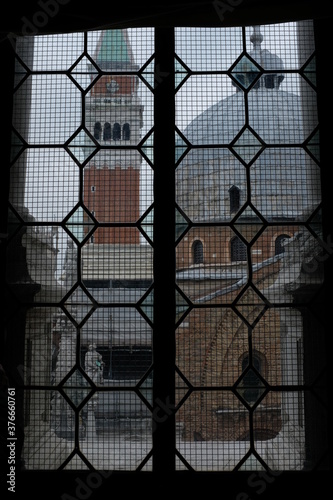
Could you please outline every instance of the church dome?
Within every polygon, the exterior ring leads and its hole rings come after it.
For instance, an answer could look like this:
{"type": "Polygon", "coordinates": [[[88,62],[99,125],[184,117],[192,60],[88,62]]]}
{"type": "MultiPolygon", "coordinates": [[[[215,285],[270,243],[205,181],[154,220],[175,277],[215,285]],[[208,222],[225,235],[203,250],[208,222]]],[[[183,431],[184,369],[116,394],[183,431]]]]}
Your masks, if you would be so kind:
{"type": "MultiPolygon", "coordinates": [[[[256,135],[266,144],[286,144],[302,143],[305,138],[302,130],[300,100],[299,96],[285,91],[264,88],[252,89],[247,95],[248,124],[256,135]]],[[[185,137],[193,146],[212,145],[230,145],[244,126],[246,122],[246,106],[243,92],[238,91],[207,109],[191,122],[183,132],[185,137]]]]}
{"type": "Polygon", "coordinates": [[[251,179],[251,201],[265,218],[296,218],[303,210],[303,203],[307,197],[307,187],[309,181],[304,150],[301,146],[311,132],[303,126],[301,99],[297,94],[279,89],[283,76],[284,67],[282,59],[266,50],[259,50],[254,36],[254,51],[242,57],[231,71],[235,93],[210,107],[194,119],[182,132],[185,138],[192,146],[177,168],[177,203],[192,221],[230,220],[234,214],[230,207],[230,188],[239,190],[240,208],[248,199],[247,165],[250,165],[251,179]]]}
{"type": "Polygon", "coordinates": [[[266,49],[259,49],[259,56],[257,59],[257,51],[250,51],[249,54],[264,70],[271,71],[282,71],[281,77],[284,78],[283,72],[284,68],[284,64],[282,59],[275,54],[272,53],[266,49]]]}

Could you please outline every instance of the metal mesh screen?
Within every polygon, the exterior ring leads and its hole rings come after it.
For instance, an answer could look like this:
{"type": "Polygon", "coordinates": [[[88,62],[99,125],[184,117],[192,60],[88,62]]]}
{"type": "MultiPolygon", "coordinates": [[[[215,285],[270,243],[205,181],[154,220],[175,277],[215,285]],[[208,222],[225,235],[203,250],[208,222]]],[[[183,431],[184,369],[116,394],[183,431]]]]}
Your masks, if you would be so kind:
{"type": "Polygon", "coordinates": [[[177,448],[181,458],[178,469],[186,467],[196,470],[302,469],[307,458],[305,448],[305,409],[310,407],[304,372],[304,350],[309,349],[309,337],[318,335],[319,326],[305,336],[306,313],[293,303],[310,303],[322,279],[320,267],[320,179],[313,34],[311,23],[305,23],[242,28],[213,29],[205,28],[176,29],[176,197],[180,234],[177,243],[177,266],[176,279],[181,307],[176,335],[179,397],[177,448]]]}
{"type": "MultiPolygon", "coordinates": [[[[9,249],[20,248],[26,255],[25,284],[19,289],[27,290],[24,302],[36,302],[26,313],[24,375],[25,441],[23,455],[28,469],[81,468],[133,470],[140,466],[151,450],[151,417],[149,388],[151,384],[152,340],[150,312],[139,307],[151,290],[153,254],[149,213],[152,200],[152,144],[148,141],[153,123],[153,103],[149,69],[146,77],[141,75],[153,56],[153,30],[119,30],[26,38],[18,41],[16,68],[17,82],[14,93],[13,158],[11,178],[10,223],[12,230],[9,249]]],[[[14,256],[12,265],[17,264],[18,256],[14,256]]],[[[8,282],[14,281],[9,271],[8,282]]]]}
{"type": "Polygon", "coordinates": [[[25,37],[17,41],[12,138],[12,153],[7,252],[7,288],[11,306],[7,313],[8,347],[19,361],[20,383],[16,401],[22,412],[22,456],[28,469],[51,469],[153,470],[154,429],[171,414],[175,416],[175,444],[170,441],[176,470],[215,471],[248,470],[299,470],[324,465],[326,430],[325,396],[319,388],[323,366],[323,327],[313,308],[323,279],[322,264],[326,257],[321,226],[319,135],[316,105],[316,77],[312,22],[244,28],[175,28],[175,124],[175,165],[154,165],[154,112],[162,95],[154,90],[167,76],[154,62],[154,29],[121,29],[61,35],[25,37]],[[164,251],[154,240],[154,213],[154,169],[175,168],[176,206],[165,206],[175,214],[175,281],[176,311],[170,311],[165,302],[165,315],[176,315],[175,330],[168,332],[176,341],[175,390],[175,407],[153,400],[154,342],[163,347],[163,337],[154,331],[154,255],[164,251]]]}

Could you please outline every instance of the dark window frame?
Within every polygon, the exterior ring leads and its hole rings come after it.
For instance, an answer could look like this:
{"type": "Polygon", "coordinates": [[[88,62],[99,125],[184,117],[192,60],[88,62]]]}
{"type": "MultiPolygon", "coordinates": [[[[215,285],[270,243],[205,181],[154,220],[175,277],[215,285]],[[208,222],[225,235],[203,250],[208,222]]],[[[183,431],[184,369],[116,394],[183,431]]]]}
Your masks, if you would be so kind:
{"type": "Polygon", "coordinates": [[[131,131],[129,123],[124,123],[124,124],[122,128],[122,139],[126,141],[131,139],[131,131]]]}
{"type": "Polygon", "coordinates": [[[192,260],[194,265],[199,264],[203,264],[204,262],[204,246],[202,241],[198,239],[196,239],[192,244],[192,260]]]}
{"type": "Polygon", "coordinates": [[[240,190],[237,186],[233,185],[229,190],[230,214],[231,213],[233,213],[239,210],[240,206],[240,190]]]}
{"type": "Polygon", "coordinates": [[[117,122],[113,124],[112,131],[112,140],[116,141],[121,140],[121,127],[119,123],[117,122]]]}
{"type": "Polygon", "coordinates": [[[109,140],[111,140],[111,134],[112,136],[111,129],[111,124],[108,122],[106,122],[103,127],[103,139],[104,141],[109,140]]]}
{"type": "Polygon", "coordinates": [[[273,254],[277,255],[281,254],[285,252],[285,249],[282,243],[283,243],[284,240],[290,238],[290,236],[286,234],[281,234],[276,237],[274,244],[275,253],[273,254]]]}
{"type": "Polygon", "coordinates": [[[98,140],[102,139],[101,138],[102,130],[102,126],[100,122],[96,122],[94,126],[94,138],[98,140]]]}
{"type": "MultiPolygon", "coordinates": [[[[242,387],[242,395],[245,400],[249,403],[253,403],[257,401],[261,395],[262,385],[260,379],[257,374],[261,375],[264,369],[264,362],[262,358],[259,353],[253,352],[251,357],[250,353],[246,353],[242,358],[241,363],[241,371],[245,373],[241,383],[242,387]]],[[[267,375],[265,373],[265,378],[267,375]]]]}
{"type": "Polygon", "coordinates": [[[246,244],[242,241],[240,237],[236,236],[233,236],[230,241],[230,261],[233,262],[245,262],[247,259],[247,248],[246,244]]]}
{"type": "MultiPolygon", "coordinates": [[[[205,485],[211,487],[213,483],[221,485],[221,477],[225,488],[230,488],[234,499],[240,491],[247,500],[256,492],[254,483],[248,480],[260,479],[261,483],[255,483],[272,497],[273,489],[278,499],[290,489],[290,480],[291,476],[298,494],[302,491],[306,492],[309,486],[313,487],[313,473],[309,474],[295,472],[279,476],[271,474],[253,477],[253,472],[242,475],[238,473],[226,474],[222,472],[215,474],[180,473],[176,474],[179,479],[185,480],[187,486],[197,484],[199,475],[205,485]]],[[[330,20],[319,19],[315,24],[318,45],[317,64],[319,114],[323,123],[327,123],[331,117],[327,101],[331,103],[331,84],[327,75],[327,60],[329,60],[330,32],[330,20]]],[[[322,128],[320,138],[323,182],[322,180],[324,237],[326,238],[333,233],[330,212],[332,206],[329,162],[331,157],[330,144],[330,132],[322,128]]],[[[158,450],[154,457],[157,473],[163,473],[164,477],[174,477],[174,463],[168,451],[174,447],[173,440],[168,444],[169,437],[175,434],[171,416],[165,425],[158,425],[159,429],[154,435],[154,445],[158,450]]],[[[162,265],[157,267],[155,281],[157,281],[156,325],[160,328],[160,333],[165,332],[173,321],[168,321],[165,328],[160,320],[165,319],[165,303],[173,307],[174,287],[169,278],[164,282],[162,291],[162,284],[171,266],[167,266],[167,271],[162,265]],[[159,313],[158,307],[163,306],[159,313]]],[[[1,82],[2,94],[8,96],[3,111],[3,123],[11,124],[12,94],[12,79],[14,64],[10,40],[1,44],[0,49],[3,63],[7,69],[1,82]]],[[[167,234],[173,236],[174,232],[173,216],[165,212],[165,205],[171,190],[164,194],[162,187],[164,183],[163,172],[159,172],[156,183],[161,196],[156,202],[155,228],[157,249],[162,240],[160,223],[166,223],[167,234]]],[[[154,387],[155,396],[167,397],[174,384],[170,369],[173,349],[171,339],[168,343],[168,362],[162,360],[162,348],[158,346],[158,356],[161,360],[154,387]],[[162,375],[167,377],[163,383],[162,375]],[[164,370],[166,364],[168,369],[164,370]]],[[[45,477],[56,479],[60,473],[62,481],[54,483],[54,489],[61,493],[67,492],[75,497],[76,478],[87,482],[87,472],[81,473],[75,470],[75,476],[54,471],[49,474],[45,471],[45,477]]],[[[329,309],[331,297],[330,292],[333,273],[332,259],[325,259],[325,265],[327,278],[324,284],[324,306],[323,312],[324,326],[330,320],[329,309]]],[[[2,171],[4,181],[1,185],[1,234],[4,239],[7,232],[7,202],[9,187],[8,171],[2,171]]],[[[145,484],[147,475],[121,474],[113,473],[107,484],[123,485],[124,476],[130,476],[134,485],[145,484]]],[[[6,361],[7,366],[23,366],[22,352],[9,351],[6,361]]],[[[10,163],[10,126],[4,129],[4,163],[10,163]]],[[[21,488],[31,487],[35,488],[36,475],[28,470],[21,479],[21,488]]],[[[330,474],[323,473],[315,484],[324,492],[331,483],[330,474]]],[[[164,249],[161,256],[157,256],[156,263],[165,264],[164,249]]],[[[158,105],[158,112],[167,111],[168,103],[158,105]]],[[[262,16],[258,8],[251,15],[259,20],[262,16]]],[[[160,169],[165,173],[169,186],[171,174],[164,169],[160,169]]],[[[10,376],[11,383],[16,384],[14,371],[10,376]]],[[[5,345],[5,333],[2,331],[1,346],[5,345]]],[[[1,262],[4,262],[3,248],[0,244],[1,262]]],[[[18,333],[22,327],[22,319],[18,318],[18,333]]],[[[173,245],[168,244],[167,249],[170,257],[173,245]]],[[[170,69],[170,63],[162,66],[163,70],[170,69]]],[[[160,343],[161,335],[156,335],[155,340],[160,343]]],[[[166,126],[159,121],[157,129],[166,126]]],[[[170,204],[173,212],[173,200],[171,196],[170,204]]],[[[5,276],[2,265],[1,277],[5,276]]],[[[291,17],[297,18],[297,14],[293,13],[291,17]]],[[[301,1],[298,6],[302,10],[301,1]]],[[[157,61],[161,61],[161,57],[157,57],[157,61]]],[[[157,144],[162,140],[158,137],[157,144]]],[[[279,13],[281,8],[279,3],[279,13]]]]}

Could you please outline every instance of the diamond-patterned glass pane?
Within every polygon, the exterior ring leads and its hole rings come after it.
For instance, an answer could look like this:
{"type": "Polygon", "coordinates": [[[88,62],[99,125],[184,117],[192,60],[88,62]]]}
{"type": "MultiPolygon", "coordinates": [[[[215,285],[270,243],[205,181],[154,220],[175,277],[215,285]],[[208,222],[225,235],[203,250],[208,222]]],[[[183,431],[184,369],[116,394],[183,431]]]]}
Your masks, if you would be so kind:
{"type": "Polygon", "coordinates": [[[188,301],[183,294],[177,290],[175,291],[176,305],[176,321],[178,324],[185,315],[186,315],[190,308],[190,305],[188,301]]]}
{"type": "Polygon", "coordinates": [[[93,301],[83,288],[81,286],[77,286],[72,292],[66,300],[63,307],[64,307],[72,319],[73,322],[77,324],[83,324],[85,319],[91,314],[93,310],[95,305],[93,301]]]}
{"type": "Polygon", "coordinates": [[[81,243],[87,235],[94,229],[94,222],[91,217],[89,213],[86,209],[79,205],[77,208],[66,221],[65,225],[69,232],[81,243]]]}
{"type": "Polygon", "coordinates": [[[263,222],[256,212],[252,208],[251,206],[248,206],[238,214],[237,218],[234,223],[234,226],[237,230],[245,239],[249,244],[262,228],[263,222]]]}
{"type": "Polygon", "coordinates": [[[72,403],[75,407],[79,406],[82,402],[88,395],[91,391],[91,387],[87,386],[89,385],[87,380],[77,368],[73,373],[64,383],[62,387],[64,391],[69,398],[72,403]]]}
{"type": "Polygon", "coordinates": [[[83,129],[68,143],[68,148],[79,162],[82,163],[87,160],[87,159],[96,149],[95,144],[89,136],[83,129]]]}
{"type": "Polygon", "coordinates": [[[267,390],[261,379],[253,369],[249,367],[243,375],[236,387],[236,392],[245,402],[251,406],[255,405],[264,393],[267,390]]]}
{"type": "Polygon", "coordinates": [[[233,144],[233,149],[244,161],[247,165],[262,148],[262,144],[258,139],[252,132],[250,129],[246,128],[245,129],[233,144]]]}
{"type": "MultiPolygon", "coordinates": [[[[320,209],[311,215],[308,222],[309,226],[312,230],[318,237],[322,239],[322,210],[320,209]]],[[[330,247],[331,239],[329,236],[326,244],[323,241],[323,247],[327,247],[324,249],[329,253],[331,252],[330,247]]]]}
{"type": "Polygon", "coordinates": [[[259,470],[265,470],[264,466],[263,466],[254,454],[250,454],[247,459],[243,462],[239,469],[240,470],[248,471],[259,470]]]}
{"type": "Polygon", "coordinates": [[[252,325],[255,324],[262,315],[266,308],[266,304],[264,300],[259,296],[255,289],[250,285],[238,298],[235,304],[236,309],[239,311],[248,324],[252,325]]]}
{"type": "Polygon", "coordinates": [[[98,71],[92,64],[86,56],[82,57],[72,69],[70,74],[75,80],[78,84],[82,90],[86,90],[87,88],[98,75],[98,71]]]}
{"type": "Polygon", "coordinates": [[[175,213],[175,238],[177,241],[188,228],[189,224],[187,220],[184,216],[178,209],[176,206],[175,213]]]}
{"type": "Polygon", "coordinates": [[[21,153],[24,148],[24,144],[20,138],[19,138],[15,132],[16,131],[12,131],[11,150],[11,161],[12,161],[21,153]]]}
{"type": "Polygon", "coordinates": [[[320,155],[319,136],[319,131],[316,131],[314,135],[306,142],[306,148],[313,156],[319,163],[320,160],[320,155]]]}
{"type": "Polygon", "coordinates": [[[143,218],[140,223],[140,228],[144,235],[148,241],[148,242],[152,243],[154,239],[154,208],[152,207],[146,214],[143,218]]]}
{"type": "Polygon", "coordinates": [[[176,163],[180,160],[184,153],[188,150],[188,146],[187,144],[177,131],[175,133],[175,161],[176,163]]]}
{"type": "Polygon", "coordinates": [[[138,307],[140,311],[142,311],[147,318],[153,323],[154,319],[154,289],[152,288],[148,294],[146,296],[140,303],[138,307]]]}
{"type": "Polygon", "coordinates": [[[303,69],[303,72],[307,79],[308,79],[315,87],[317,83],[316,80],[316,63],[315,56],[313,56],[306,65],[303,69]]]}
{"type": "Polygon", "coordinates": [[[154,163],[154,133],[153,131],[149,133],[141,144],[140,149],[141,152],[149,163],[149,164],[153,165],[154,163]]]}
{"type": "Polygon", "coordinates": [[[66,465],[63,470],[89,470],[89,465],[85,462],[87,462],[87,460],[83,460],[81,456],[79,454],[75,453],[71,459],[66,465]]]}
{"type": "Polygon", "coordinates": [[[155,85],[155,59],[153,58],[144,68],[140,73],[140,75],[143,80],[151,90],[153,90],[155,85]]]}
{"type": "Polygon", "coordinates": [[[253,83],[260,74],[260,70],[257,65],[254,64],[247,56],[248,55],[243,55],[236,65],[233,68],[231,72],[235,79],[241,86],[243,88],[248,89],[253,83]]]}
{"type": "Polygon", "coordinates": [[[180,85],[189,75],[188,71],[181,61],[177,58],[175,60],[175,84],[176,90],[180,85]]]}
{"type": "Polygon", "coordinates": [[[27,77],[27,71],[23,65],[16,59],[15,60],[15,67],[14,84],[14,88],[16,88],[20,83],[23,79],[27,77]]]}
{"type": "Polygon", "coordinates": [[[180,403],[187,394],[190,389],[190,386],[184,375],[177,369],[176,373],[175,374],[175,402],[176,406],[180,404],[180,403]]]}
{"type": "Polygon", "coordinates": [[[143,397],[146,401],[148,405],[153,406],[153,370],[149,372],[147,376],[146,376],[138,386],[138,389],[143,397]]]}

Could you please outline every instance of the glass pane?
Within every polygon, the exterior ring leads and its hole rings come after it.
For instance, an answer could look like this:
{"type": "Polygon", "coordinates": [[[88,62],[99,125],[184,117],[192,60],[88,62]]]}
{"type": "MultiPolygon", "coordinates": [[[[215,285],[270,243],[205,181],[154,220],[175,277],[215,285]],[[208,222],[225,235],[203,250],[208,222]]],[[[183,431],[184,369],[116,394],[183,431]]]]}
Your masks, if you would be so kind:
{"type": "Polygon", "coordinates": [[[323,360],[324,347],[315,348],[320,360],[312,366],[314,338],[322,339],[322,327],[318,318],[313,318],[306,306],[318,291],[322,282],[323,245],[318,208],[321,201],[314,63],[312,56],[314,50],[312,23],[306,22],[242,28],[176,28],[176,54],[179,68],[182,63],[193,71],[176,90],[176,184],[176,204],[188,220],[188,230],[181,234],[176,247],[176,283],[191,305],[191,311],[176,324],[176,363],[179,370],[177,381],[187,380],[194,390],[178,407],[177,424],[181,430],[177,436],[177,448],[182,464],[177,468],[191,467],[198,471],[214,470],[289,470],[302,469],[306,459],[315,467],[315,458],[327,449],[323,436],[315,442],[317,426],[326,423],[323,413],[303,390],[306,383],[312,384],[323,360]],[[305,430],[316,451],[310,459],[305,440],[305,430]],[[290,386],[300,387],[298,391],[290,393],[290,386]],[[303,309],[295,308],[295,302],[303,304],[303,309]]]}
{"type": "MultiPolygon", "coordinates": [[[[175,332],[176,363],[176,470],[192,468],[196,471],[265,470],[293,470],[321,468],[327,447],[325,397],[321,384],[325,356],[324,329],[313,305],[323,281],[323,265],[328,255],[321,228],[321,186],[313,29],[311,22],[237,28],[175,28],[175,143],[176,193],[176,206],[168,207],[175,216],[174,238],[176,254],[175,287],[176,317],[175,332]]],[[[154,90],[163,76],[155,66],[154,28],[135,28],[19,38],[17,45],[10,179],[6,274],[9,308],[5,315],[8,350],[24,384],[16,403],[24,409],[25,440],[22,455],[28,469],[152,470],[154,421],[154,346],[152,342],[156,308],[154,300],[154,251],[164,255],[154,225],[153,175],[156,159],[154,129],[154,90]]]]}
{"type": "Polygon", "coordinates": [[[153,241],[142,233],[153,225],[153,177],[150,162],[153,157],[153,94],[140,75],[141,68],[153,58],[154,34],[152,29],[118,29],[54,36],[23,37],[18,43],[18,55],[27,65],[27,70],[17,61],[14,97],[10,206],[7,283],[15,301],[30,304],[28,316],[21,312],[19,323],[11,314],[8,326],[14,343],[18,330],[26,341],[22,360],[24,383],[30,386],[23,399],[26,438],[22,453],[27,469],[71,469],[136,470],[151,451],[152,441],[151,394],[147,400],[135,392],[137,384],[151,388],[152,342],[153,293],[142,302],[153,282],[153,241]],[[148,136],[150,140],[144,144],[146,158],[138,147],[148,136]],[[140,223],[148,212],[152,215],[140,228],[140,223]],[[70,456],[79,441],[80,451],[70,456]],[[149,320],[139,311],[140,303],[149,320]]]}

